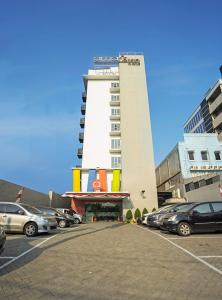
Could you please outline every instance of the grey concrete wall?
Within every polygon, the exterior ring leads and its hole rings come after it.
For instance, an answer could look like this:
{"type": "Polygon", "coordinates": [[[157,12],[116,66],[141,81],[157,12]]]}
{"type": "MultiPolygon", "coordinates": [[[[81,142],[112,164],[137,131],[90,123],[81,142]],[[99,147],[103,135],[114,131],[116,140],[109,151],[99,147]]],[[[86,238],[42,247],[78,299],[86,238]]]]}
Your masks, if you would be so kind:
{"type": "MultiPolygon", "coordinates": [[[[21,200],[21,202],[26,203],[33,206],[45,206],[60,207],[69,208],[70,206],[70,199],[68,198],[64,198],[60,195],[56,193],[53,193],[52,200],[53,201],[50,201],[49,196],[46,194],[24,187],[24,191],[21,200]]],[[[0,179],[0,202],[6,201],[7,202],[15,202],[16,200],[16,195],[21,188],[22,186],[13,183],[0,179]]]]}
{"type": "Polygon", "coordinates": [[[200,202],[207,201],[222,201],[222,198],[219,192],[219,188],[218,185],[221,184],[222,186],[222,181],[209,185],[205,186],[195,190],[189,191],[191,192],[186,192],[186,194],[185,196],[189,202],[192,201],[196,201],[200,202]]]}
{"type": "Polygon", "coordinates": [[[178,147],[176,146],[161,163],[156,169],[157,186],[160,186],[170,178],[181,172],[181,169],[179,156],[178,147]]]}

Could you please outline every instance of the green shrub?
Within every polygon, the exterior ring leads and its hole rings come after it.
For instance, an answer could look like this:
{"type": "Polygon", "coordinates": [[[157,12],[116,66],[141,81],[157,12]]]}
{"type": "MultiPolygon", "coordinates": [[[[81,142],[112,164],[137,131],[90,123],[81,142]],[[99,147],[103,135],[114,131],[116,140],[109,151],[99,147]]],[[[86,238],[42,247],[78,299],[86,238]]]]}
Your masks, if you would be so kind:
{"type": "Polygon", "coordinates": [[[126,218],[127,222],[129,221],[130,222],[132,220],[133,216],[132,211],[129,209],[126,214],[126,218]]]}
{"type": "Polygon", "coordinates": [[[140,218],[141,218],[141,213],[139,209],[140,208],[137,208],[134,213],[134,219],[136,220],[140,218]]]}
{"type": "Polygon", "coordinates": [[[152,210],[152,212],[156,211],[156,210],[155,206],[152,210]]]}
{"type": "Polygon", "coordinates": [[[142,214],[143,215],[147,214],[148,212],[149,211],[145,208],[144,207],[142,214]]]}

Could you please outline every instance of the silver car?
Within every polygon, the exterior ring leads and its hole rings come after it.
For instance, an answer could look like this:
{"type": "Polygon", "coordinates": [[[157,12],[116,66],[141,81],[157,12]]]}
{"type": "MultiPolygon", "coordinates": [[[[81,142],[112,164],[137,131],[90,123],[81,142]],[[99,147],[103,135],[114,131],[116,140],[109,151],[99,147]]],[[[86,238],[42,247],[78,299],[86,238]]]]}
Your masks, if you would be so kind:
{"type": "Polygon", "coordinates": [[[77,224],[82,223],[82,216],[74,211],[75,210],[64,208],[57,208],[57,210],[61,212],[66,215],[66,216],[72,223],[77,224]]]}
{"type": "Polygon", "coordinates": [[[53,229],[57,228],[57,223],[55,218],[51,216],[47,216],[42,214],[39,210],[34,207],[22,203],[6,202],[0,202],[0,223],[4,228],[6,232],[23,232],[27,236],[31,237],[36,235],[39,233],[46,233],[53,229]]]}

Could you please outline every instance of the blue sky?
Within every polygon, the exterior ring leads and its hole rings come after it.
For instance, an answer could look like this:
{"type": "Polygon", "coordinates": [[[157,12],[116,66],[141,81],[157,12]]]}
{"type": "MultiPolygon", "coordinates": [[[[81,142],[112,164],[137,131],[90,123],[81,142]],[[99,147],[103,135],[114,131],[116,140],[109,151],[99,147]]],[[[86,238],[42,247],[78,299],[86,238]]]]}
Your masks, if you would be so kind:
{"type": "Polygon", "coordinates": [[[197,0],[113,1],[95,1],[22,0],[8,1],[0,0],[0,178],[44,192],[51,190],[61,193],[71,190],[71,168],[79,163],[75,153],[79,145],[78,140],[81,99],[81,92],[83,91],[82,76],[91,65],[93,56],[102,55],[116,55],[120,52],[135,51],[143,51],[146,61],[155,157],[157,165],[178,141],[182,139],[182,127],[188,116],[199,103],[207,89],[221,76],[218,69],[222,62],[222,41],[220,32],[222,27],[222,4],[221,0],[203,1],[197,0]]]}

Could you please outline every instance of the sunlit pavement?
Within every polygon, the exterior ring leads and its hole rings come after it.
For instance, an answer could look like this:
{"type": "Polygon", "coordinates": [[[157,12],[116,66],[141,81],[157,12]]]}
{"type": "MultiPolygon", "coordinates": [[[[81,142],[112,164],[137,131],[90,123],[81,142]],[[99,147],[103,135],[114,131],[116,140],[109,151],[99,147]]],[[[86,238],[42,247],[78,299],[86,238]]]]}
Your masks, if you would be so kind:
{"type": "Polygon", "coordinates": [[[0,299],[91,299],[95,300],[118,299],[177,299],[198,299],[202,300],[221,299],[222,291],[222,234],[193,235],[185,238],[135,225],[124,225],[120,223],[107,222],[82,225],[57,231],[48,235],[43,235],[33,238],[28,238],[20,234],[13,234],[7,235],[6,249],[0,256],[0,299]]]}

